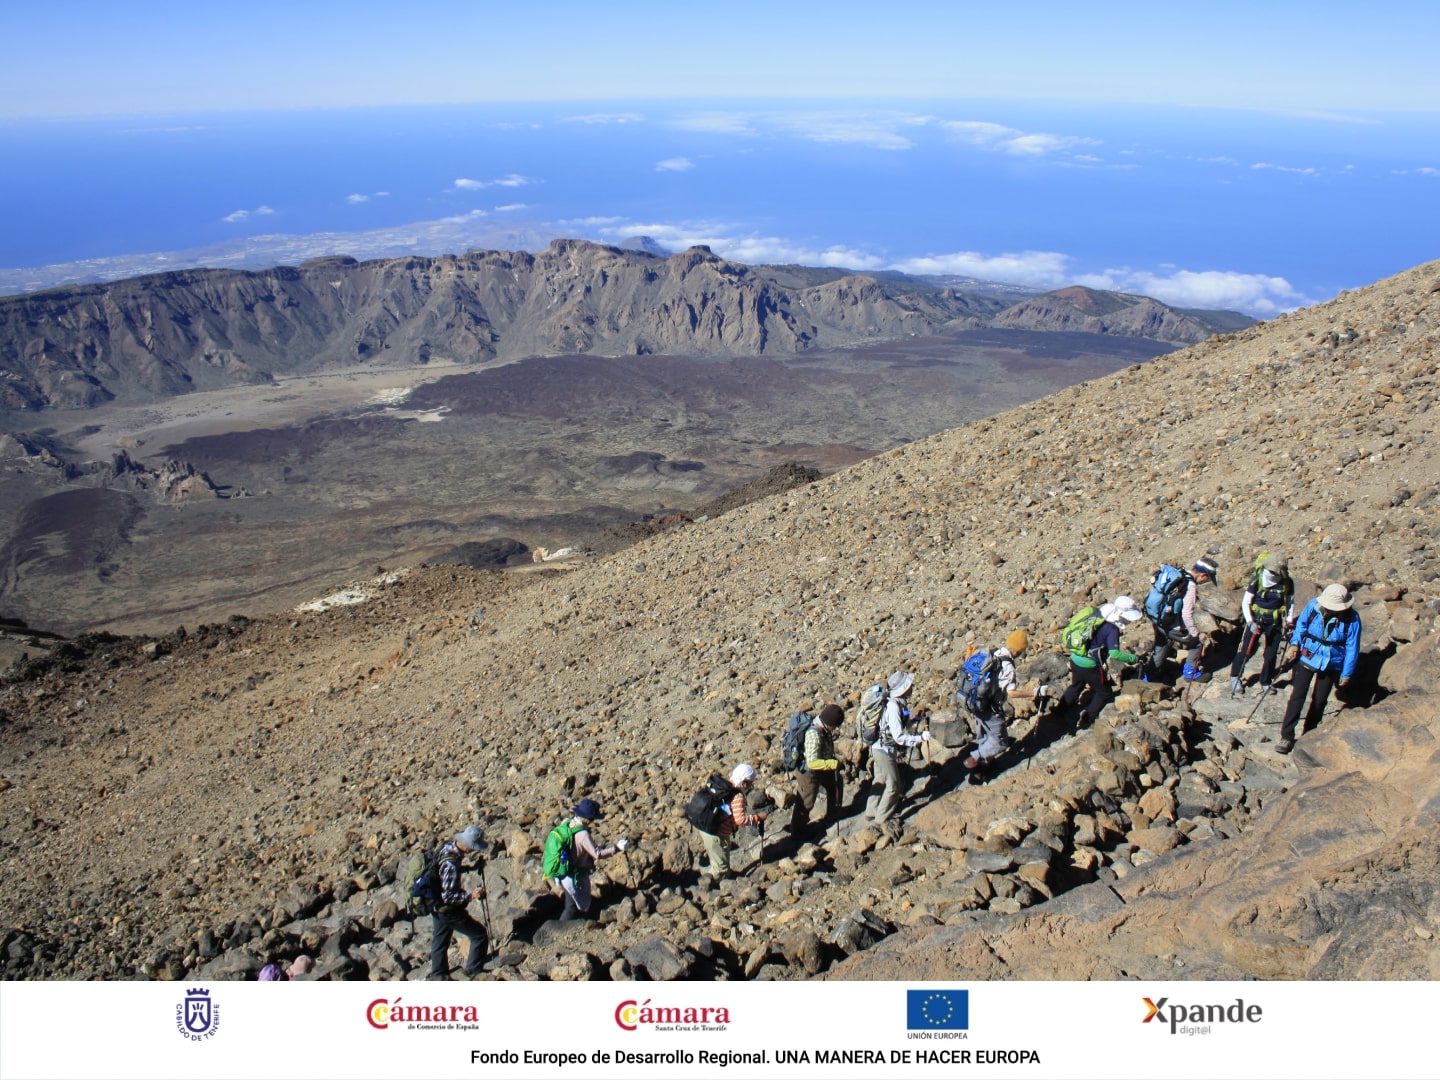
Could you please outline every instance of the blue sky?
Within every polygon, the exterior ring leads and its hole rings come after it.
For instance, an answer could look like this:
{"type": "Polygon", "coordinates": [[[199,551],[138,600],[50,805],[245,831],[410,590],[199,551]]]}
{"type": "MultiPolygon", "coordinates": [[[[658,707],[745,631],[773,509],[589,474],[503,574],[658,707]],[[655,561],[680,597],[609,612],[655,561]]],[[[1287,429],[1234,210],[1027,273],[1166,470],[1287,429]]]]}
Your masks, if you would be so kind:
{"type": "Polygon", "coordinates": [[[0,199],[10,227],[0,237],[0,267],[21,267],[289,236],[326,236],[363,253],[359,237],[422,222],[449,242],[470,225],[482,246],[499,230],[614,240],[646,232],[674,249],[701,242],[734,259],[971,275],[1046,288],[1075,282],[1150,294],[1183,306],[1233,307],[1261,315],[1311,302],[1440,255],[1435,206],[1440,190],[1440,3],[1027,4],[911,3],[890,10],[872,3],[675,5],[351,3],[5,3],[7,61],[0,73],[0,199]]]}

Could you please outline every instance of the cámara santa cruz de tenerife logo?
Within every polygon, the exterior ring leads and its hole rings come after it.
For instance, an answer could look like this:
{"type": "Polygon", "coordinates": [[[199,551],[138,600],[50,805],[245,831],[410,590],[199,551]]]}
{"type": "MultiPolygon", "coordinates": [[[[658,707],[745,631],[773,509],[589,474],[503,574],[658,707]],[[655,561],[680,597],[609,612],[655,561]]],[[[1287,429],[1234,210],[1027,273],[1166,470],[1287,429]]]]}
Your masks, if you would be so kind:
{"type": "Polygon", "coordinates": [[[182,1002],[175,1007],[175,1021],[178,1034],[191,1041],[199,1042],[209,1039],[217,1033],[220,1025],[219,1008],[211,1000],[209,991],[204,988],[190,988],[182,1002]]]}

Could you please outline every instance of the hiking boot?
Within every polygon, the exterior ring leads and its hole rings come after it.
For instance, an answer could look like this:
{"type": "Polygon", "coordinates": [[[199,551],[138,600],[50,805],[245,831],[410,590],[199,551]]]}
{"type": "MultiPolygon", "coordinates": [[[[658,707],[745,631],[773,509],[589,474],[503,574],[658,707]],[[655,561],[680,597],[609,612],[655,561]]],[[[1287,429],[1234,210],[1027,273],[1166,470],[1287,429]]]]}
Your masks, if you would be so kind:
{"type": "Polygon", "coordinates": [[[1238,677],[1232,676],[1230,680],[1230,693],[1232,698],[1244,696],[1245,690],[1243,681],[1238,677]]]}
{"type": "Polygon", "coordinates": [[[1278,693],[1278,688],[1273,684],[1268,683],[1262,685],[1261,688],[1262,695],[1270,695],[1278,693]]]}
{"type": "Polygon", "coordinates": [[[972,756],[966,758],[963,764],[966,769],[972,771],[972,772],[978,769],[981,763],[978,758],[972,755],[972,756]]]}
{"type": "Polygon", "coordinates": [[[1277,743],[1275,748],[1277,753],[1283,755],[1287,755],[1291,753],[1295,745],[1294,739],[1282,738],[1277,743]]]}

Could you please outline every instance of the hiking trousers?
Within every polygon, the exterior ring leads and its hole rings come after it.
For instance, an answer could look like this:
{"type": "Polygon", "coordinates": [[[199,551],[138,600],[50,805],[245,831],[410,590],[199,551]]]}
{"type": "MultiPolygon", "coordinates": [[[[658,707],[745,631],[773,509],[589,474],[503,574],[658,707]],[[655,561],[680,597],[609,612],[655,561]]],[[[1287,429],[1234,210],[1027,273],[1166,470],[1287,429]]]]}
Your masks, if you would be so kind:
{"type": "Polygon", "coordinates": [[[700,834],[708,858],[711,875],[718,879],[732,876],[730,857],[732,847],[731,838],[697,830],[700,834]]]}
{"type": "Polygon", "coordinates": [[[889,754],[875,748],[872,752],[871,758],[875,781],[881,785],[881,791],[872,820],[877,824],[882,824],[890,820],[896,812],[907,785],[903,771],[906,767],[889,754]]]}
{"type": "Polygon", "coordinates": [[[1104,708],[1114,700],[1106,669],[1099,665],[1089,668],[1077,665],[1072,659],[1069,663],[1071,682],[1060,698],[1059,704],[1062,710],[1078,704],[1088,687],[1089,694],[1085,704],[1080,711],[1077,725],[1082,726],[1097,719],[1104,708]]]}
{"type": "Polygon", "coordinates": [[[1282,722],[1280,736],[1284,740],[1294,740],[1296,723],[1313,679],[1314,690],[1306,716],[1305,730],[1317,725],[1323,713],[1329,697],[1339,678],[1339,672],[1335,670],[1316,671],[1299,662],[1293,668],[1291,693],[1282,722]]]}
{"type": "Polygon", "coordinates": [[[1231,678],[1240,678],[1261,637],[1265,640],[1260,682],[1262,686],[1269,686],[1275,678],[1279,646],[1285,635],[1285,627],[1282,620],[1270,625],[1247,623],[1231,667],[1231,678]]]}
{"type": "Polygon", "coordinates": [[[1177,628],[1174,632],[1175,636],[1163,629],[1158,625],[1152,624],[1154,629],[1154,642],[1151,661],[1151,675],[1158,678],[1162,673],[1163,665],[1177,646],[1187,648],[1185,666],[1193,668],[1198,664],[1201,652],[1201,643],[1199,638],[1190,634],[1182,628],[1177,628]]]}
{"type": "Polygon", "coordinates": [[[838,769],[815,771],[807,770],[799,775],[797,800],[792,809],[790,832],[797,834],[804,830],[810,822],[810,816],[816,804],[819,793],[823,790],[826,796],[826,811],[820,823],[839,817],[843,783],[838,769]]]}
{"type": "Polygon", "coordinates": [[[467,975],[474,976],[480,972],[488,950],[488,936],[485,928],[465,911],[437,911],[432,914],[431,978],[444,978],[449,974],[448,949],[454,935],[459,934],[469,939],[469,950],[464,970],[467,975]]]}

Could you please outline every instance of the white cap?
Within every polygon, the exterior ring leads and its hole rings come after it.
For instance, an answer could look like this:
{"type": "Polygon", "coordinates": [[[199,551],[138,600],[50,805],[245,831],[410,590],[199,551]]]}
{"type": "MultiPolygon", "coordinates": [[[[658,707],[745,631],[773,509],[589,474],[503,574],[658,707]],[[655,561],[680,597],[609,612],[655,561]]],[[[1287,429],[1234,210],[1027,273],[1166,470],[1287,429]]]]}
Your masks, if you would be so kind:
{"type": "Polygon", "coordinates": [[[734,767],[729,777],[730,783],[735,786],[739,786],[746,782],[753,781],[756,774],[754,767],[747,763],[742,763],[734,767]]]}

